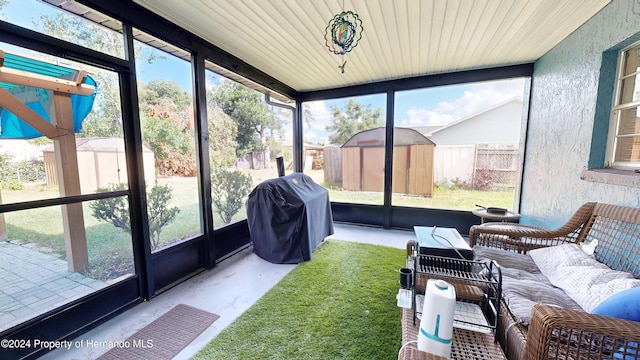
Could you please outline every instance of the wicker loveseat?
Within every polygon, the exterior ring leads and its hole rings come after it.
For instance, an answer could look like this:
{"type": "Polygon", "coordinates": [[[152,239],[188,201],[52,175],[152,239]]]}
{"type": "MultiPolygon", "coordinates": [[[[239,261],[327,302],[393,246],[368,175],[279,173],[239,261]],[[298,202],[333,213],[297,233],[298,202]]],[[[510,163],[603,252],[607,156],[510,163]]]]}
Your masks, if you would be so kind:
{"type": "MultiPolygon", "coordinates": [[[[640,322],[592,314],[586,311],[536,303],[532,308],[528,325],[522,323],[510,308],[510,304],[505,300],[501,309],[501,314],[497,335],[508,359],[640,359],[638,347],[640,343],[640,322]]],[[[556,250],[547,247],[569,244],[584,244],[597,241],[594,253],[594,259],[614,270],[631,274],[631,281],[640,278],[640,209],[600,203],[586,203],[560,228],[552,230],[516,224],[494,223],[473,226],[470,230],[470,244],[475,250],[482,250],[488,253],[501,249],[502,255],[509,254],[517,261],[530,256],[533,249],[556,250]]]]}

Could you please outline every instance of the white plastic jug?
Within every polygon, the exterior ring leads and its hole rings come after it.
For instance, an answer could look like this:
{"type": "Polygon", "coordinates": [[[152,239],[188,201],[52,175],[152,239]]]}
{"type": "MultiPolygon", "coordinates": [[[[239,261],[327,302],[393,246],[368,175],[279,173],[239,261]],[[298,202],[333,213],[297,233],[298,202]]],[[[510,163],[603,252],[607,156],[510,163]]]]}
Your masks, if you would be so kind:
{"type": "Polygon", "coordinates": [[[418,338],[418,349],[422,351],[449,358],[451,353],[451,345],[453,337],[453,322],[455,309],[456,297],[455,288],[450,284],[443,280],[429,279],[426,286],[424,303],[418,338]]]}

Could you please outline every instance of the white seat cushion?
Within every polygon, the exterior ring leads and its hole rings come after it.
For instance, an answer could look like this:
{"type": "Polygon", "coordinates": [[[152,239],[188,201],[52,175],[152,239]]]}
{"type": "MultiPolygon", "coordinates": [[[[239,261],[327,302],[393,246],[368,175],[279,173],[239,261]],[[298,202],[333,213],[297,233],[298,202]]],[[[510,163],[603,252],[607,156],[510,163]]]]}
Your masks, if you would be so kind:
{"type": "Polygon", "coordinates": [[[532,250],[528,253],[540,270],[554,286],[561,288],[579,305],[586,311],[590,312],[600,303],[616,293],[635,287],[640,286],[640,280],[634,278],[631,274],[611,269],[583,252],[579,246],[574,244],[560,245],[532,250]]]}

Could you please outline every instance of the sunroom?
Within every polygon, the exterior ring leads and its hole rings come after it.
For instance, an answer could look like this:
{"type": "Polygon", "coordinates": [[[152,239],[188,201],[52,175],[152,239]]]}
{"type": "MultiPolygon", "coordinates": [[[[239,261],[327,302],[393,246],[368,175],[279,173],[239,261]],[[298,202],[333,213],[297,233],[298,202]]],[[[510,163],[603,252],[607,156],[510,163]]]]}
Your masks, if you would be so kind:
{"type": "MultiPolygon", "coordinates": [[[[252,248],[245,203],[250,191],[261,182],[278,176],[276,158],[282,158],[287,173],[302,172],[327,189],[334,222],[390,231],[425,226],[452,227],[464,236],[483,220],[470,212],[480,206],[505,208],[519,215],[519,223],[546,228],[558,228],[585,203],[596,202],[640,208],[636,78],[640,44],[640,4],[633,0],[555,1],[378,0],[266,1],[8,0],[0,2],[0,49],[3,53],[0,82],[7,93],[12,87],[42,90],[38,102],[43,110],[37,117],[62,129],[65,112],[55,112],[69,96],[51,83],[82,85],[83,74],[96,82],[93,105],[77,130],[61,133],[47,133],[48,126],[29,120],[37,135],[11,133],[9,120],[23,122],[31,108],[10,102],[3,92],[0,132],[0,293],[0,339],[70,339],[219,265],[252,248]],[[399,146],[397,134],[409,131],[431,145],[418,176],[412,169],[412,152],[399,146]],[[354,134],[380,128],[376,145],[349,148],[359,156],[348,159],[340,149],[354,134]],[[348,13],[350,44],[341,48],[332,27],[348,13]],[[12,65],[6,59],[69,70],[64,76],[12,65]],[[84,153],[83,143],[112,144],[100,155],[84,153]],[[410,191],[411,186],[427,176],[430,181],[429,195],[410,191]]],[[[0,349],[0,358],[36,358],[46,353],[46,349],[0,349]]]]}

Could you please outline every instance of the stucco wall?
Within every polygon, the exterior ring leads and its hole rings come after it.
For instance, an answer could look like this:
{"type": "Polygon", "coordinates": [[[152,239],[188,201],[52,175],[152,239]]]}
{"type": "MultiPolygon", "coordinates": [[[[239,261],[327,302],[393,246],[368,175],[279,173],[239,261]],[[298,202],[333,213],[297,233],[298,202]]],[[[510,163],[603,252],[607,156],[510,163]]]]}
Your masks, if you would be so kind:
{"type": "Polygon", "coordinates": [[[640,189],[580,180],[581,173],[588,165],[594,126],[602,53],[640,32],[640,2],[631,0],[614,0],[576,31],[536,62],[533,76],[526,158],[523,181],[521,209],[523,223],[549,227],[562,225],[584,202],[595,201],[640,207],[640,189]]]}

